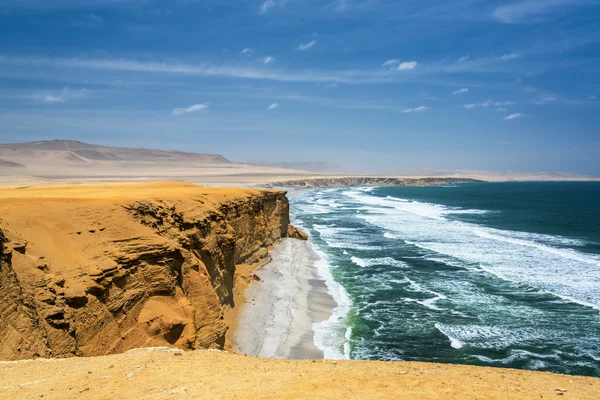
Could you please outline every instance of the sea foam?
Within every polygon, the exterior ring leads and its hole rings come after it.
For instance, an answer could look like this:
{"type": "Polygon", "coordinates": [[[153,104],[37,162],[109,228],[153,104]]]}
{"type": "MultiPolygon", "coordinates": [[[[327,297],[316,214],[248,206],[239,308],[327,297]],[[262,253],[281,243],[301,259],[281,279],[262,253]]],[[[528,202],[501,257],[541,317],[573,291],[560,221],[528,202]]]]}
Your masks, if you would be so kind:
{"type": "Polygon", "coordinates": [[[508,231],[445,218],[452,213],[475,212],[482,212],[482,210],[448,210],[445,206],[416,202],[393,201],[383,198],[351,193],[350,198],[374,206],[379,205],[378,211],[385,214],[361,214],[359,218],[384,229],[392,236],[430,252],[430,257],[448,256],[455,260],[459,260],[470,266],[475,266],[504,280],[530,285],[565,300],[598,309],[600,305],[600,260],[598,256],[559,247],[572,244],[573,240],[556,236],[508,231]]]}

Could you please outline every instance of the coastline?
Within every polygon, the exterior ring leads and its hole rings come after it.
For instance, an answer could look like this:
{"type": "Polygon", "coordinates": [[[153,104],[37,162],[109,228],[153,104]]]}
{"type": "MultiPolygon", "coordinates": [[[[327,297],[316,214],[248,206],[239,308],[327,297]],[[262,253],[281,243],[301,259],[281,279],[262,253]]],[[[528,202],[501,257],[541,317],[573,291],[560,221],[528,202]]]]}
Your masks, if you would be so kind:
{"type": "Polygon", "coordinates": [[[303,359],[316,359],[324,357],[323,351],[315,345],[313,325],[327,320],[332,314],[337,304],[329,294],[324,280],[320,276],[314,263],[320,259],[309,242],[290,239],[284,239],[275,245],[271,253],[272,260],[253,272],[262,280],[252,282],[245,291],[246,302],[238,313],[233,335],[234,349],[240,354],[270,358],[303,359]]]}
{"type": "MultiPolygon", "coordinates": [[[[362,361],[293,361],[248,357],[215,350],[183,351],[179,349],[147,347],[101,356],[88,356],[0,362],[3,391],[0,398],[110,398],[135,397],[162,398],[176,396],[226,398],[303,398],[309,393],[314,397],[330,398],[411,397],[416,399],[427,398],[466,399],[545,398],[559,395],[574,398],[596,399],[600,390],[600,379],[513,369],[437,363],[362,361]]],[[[128,220],[123,210],[113,208],[118,201],[126,205],[141,197],[148,201],[175,199],[180,206],[185,193],[199,191],[193,198],[201,196],[234,196],[240,189],[182,188],[174,192],[175,182],[135,187],[126,184],[113,194],[102,185],[102,198],[84,201],[85,208],[77,212],[77,196],[84,200],[92,195],[92,186],[69,188],[68,214],[60,220],[64,225],[55,224],[50,228],[39,223],[56,214],[34,205],[60,202],[56,192],[66,188],[22,188],[4,200],[10,213],[19,211],[18,218],[4,212],[2,228],[18,223],[38,234],[56,236],[71,232],[61,243],[65,246],[88,244],[87,251],[106,248],[104,243],[120,239],[116,235],[126,233],[125,239],[142,234],[153,238],[151,228],[128,220]],[[26,204],[14,201],[14,196],[27,197],[29,191],[39,192],[26,204]],[[103,211],[107,203],[109,212],[90,214],[91,206],[97,212],[103,211]]],[[[290,358],[317,358],[309,355],[324,356],[314,344],[314,320],[334,321],[336,315],[325,320],[331,313],[331,297],[314,295],[327,293],[323,272],[327,272],[327,259],[322,255],[315,264],[311,258],[290,269],[301,287],[293,298],[290,315],[294,316],[300,326],[288,323],[288,329],[279,331],[287,340],[275,350],[290,358]],[[300,305],[305,305],[307,319],[302,319],[300,305]]],[[[235,268],[243,284],[233,287],[237,312],[248,309],[244,302],[244,288],[264,285],[252,280],[254,272],[260,276],[270,263],[271,274],[281,272],[273,262],[262,265],[270,244],[264,242],[256,247],[265,255],[258,263],[250,264],[255,258],[246,259],[247,264],[236,264],[235,268]]],[[[31,260],[30,255],[48,254],[38,247],[42,240],[30,240],[27,244],[15,240],[2,243],[13,250],[13,265],[31,260]]],[[[270,257],[275,257],[286,242],[312,247],[310,242],[285,239],[276,242],[270,257]]],[[[69,275],[66,286],[70,301],[81,299],[69,284],[69,275]]],[[[68,252],[72,257],[86,255],[79,246],[68,252]]],[[[134,262],[142,252],[133,248],[127,253],[134,262]]],[[[40,276],[51,276],[33,265],[29,270],[40,276]]],[[[66,262],[49,264],[50,272],[70,263],[66,262]]],[[[10,264],[3,258],[1,271],[11,271],[10,264]]],[[[62,250],[52,253],[52,257],[63,257],[68,253],[62,250]]],[[[281,251],[293,260],[299,259],[283,248],[281,251]]],[[[213,293],[215,288],[207,283],[205,293],[213,293]]],[[[215,314],[215,321],[222,321],[221,314],[215,314]]],[[[268,280],[274,286],[281,278],[268,280]]],[[[256,222],[242,225],[257,228],[256,222]]],[[[79,307],[70,312],[82,312],[85,308],[79,307]]],[[[9,229],[13,235],[21,229],[9,229]]],[[[229,341],[225,350],[233,350],[229,341]]],[[[243,231],[244,236],[251,236],[250,231],[243,231]]],[[[205,207],[214,207],[220,203],[216,202],[205,207]]]]}

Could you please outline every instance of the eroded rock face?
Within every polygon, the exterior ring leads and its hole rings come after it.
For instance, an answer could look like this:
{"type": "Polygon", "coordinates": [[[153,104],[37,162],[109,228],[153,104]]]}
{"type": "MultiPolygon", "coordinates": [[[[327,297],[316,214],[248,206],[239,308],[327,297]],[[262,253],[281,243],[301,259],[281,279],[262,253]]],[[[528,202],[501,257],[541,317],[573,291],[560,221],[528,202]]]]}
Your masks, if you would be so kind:
{"type": "Polygon", "coordinates": [[[214,189],[209,193],[199,186],[197,191],[186,186],[186,194],[172,197],[166,189],[164,196],[137,200],[131,198],[89,199],[78,201],[62,199],[14,202],[0,207],[0,359],[19,359],[37,357],[90,356],[122,352],[136,347],[173,345],[183,349],[223,348],[228,327],[223,318],[225,307],[235,307],[233,292],[237,265],[267,262],[269,247],[280,238],[290,236],[301,238],[303,234],[289,224],[289,206],[284,191],[249,191],[225,195],[223,201],[214,189]],[[27,210],[30,216],[25,217],[19,214],[27,210]]]}

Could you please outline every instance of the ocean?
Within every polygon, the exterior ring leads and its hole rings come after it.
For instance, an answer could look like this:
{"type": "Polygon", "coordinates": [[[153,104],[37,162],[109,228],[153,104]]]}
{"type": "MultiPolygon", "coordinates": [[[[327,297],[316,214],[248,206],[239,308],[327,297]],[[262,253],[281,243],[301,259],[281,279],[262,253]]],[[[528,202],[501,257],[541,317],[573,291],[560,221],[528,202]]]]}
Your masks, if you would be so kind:
{"type": "Polygon", "coordinates": [[[293,223],[309,232],[311,243],[320,258],[315,264],[337,305],[330,319],[314,325],[315,343],[324,353],[326,358],[382,360],[409,360],[515,368],[600,377],[600,183],[541,183],[478,183],[430,187],[345,188],[307,191],[293,197],[291,204],[293,223]]]}

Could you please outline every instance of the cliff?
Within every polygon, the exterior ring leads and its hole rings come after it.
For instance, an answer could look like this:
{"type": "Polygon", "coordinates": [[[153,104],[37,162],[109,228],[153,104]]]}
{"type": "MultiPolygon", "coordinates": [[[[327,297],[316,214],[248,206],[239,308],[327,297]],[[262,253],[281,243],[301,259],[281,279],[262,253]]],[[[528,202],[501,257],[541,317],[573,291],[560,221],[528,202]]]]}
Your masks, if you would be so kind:
{"type": "Polygon", "coordinates": [[[353,187],[378,186],[425,186],[483,182],[479,180],[466,178],[439,178],[435,177],[427,178],[411,178],[389,177],[370,177],[360,176],[358,177],[341,177],[321,178],[293,180],[274,182],[270,183],[267,187],[284,187],[307,188],[353,187]]]}
{"type": "Polygon", "coordinates": [[[123,352],[133,348],[151,346],[175,346],[182,349],[224,348],[228,326],[223,313],[235,306],[236,279],[250,279],[236,272],[238,267],[268,261],[268,247],[282,237],[303,235],[289,224],[289,206],[284,192],[235,189],[212,189],[186,184],[153,184],[88,185],[0,189],[0,359],[8,360],[40,357],[92,356],[123,352]]]}

